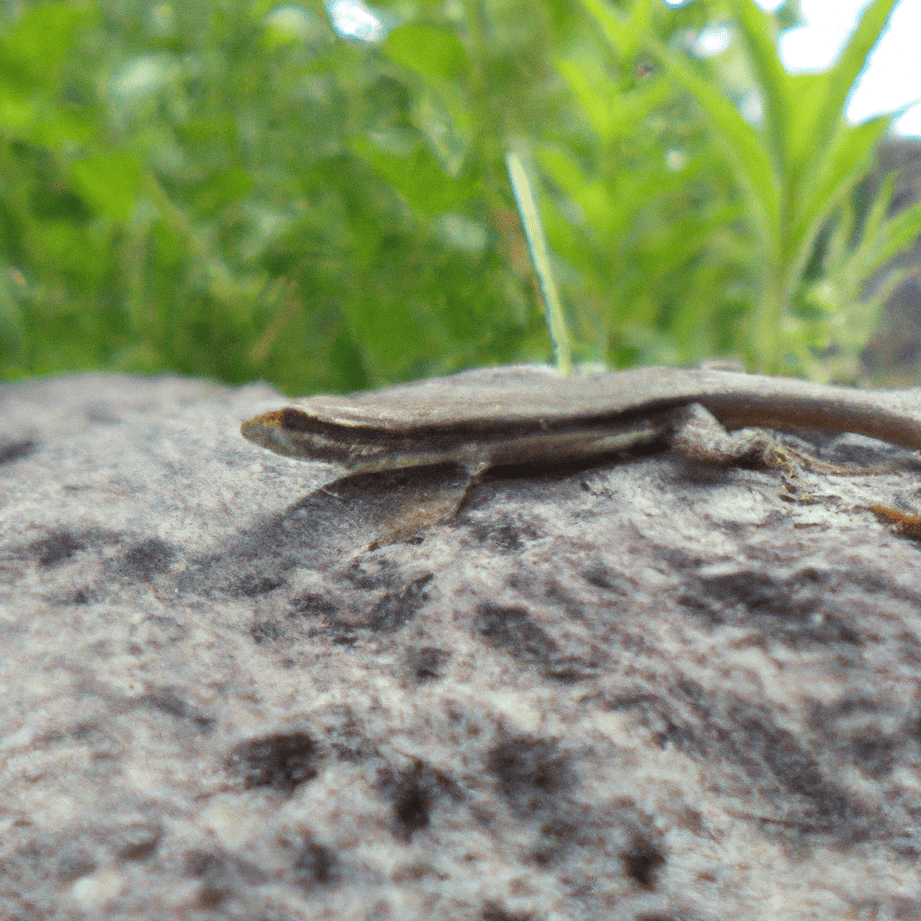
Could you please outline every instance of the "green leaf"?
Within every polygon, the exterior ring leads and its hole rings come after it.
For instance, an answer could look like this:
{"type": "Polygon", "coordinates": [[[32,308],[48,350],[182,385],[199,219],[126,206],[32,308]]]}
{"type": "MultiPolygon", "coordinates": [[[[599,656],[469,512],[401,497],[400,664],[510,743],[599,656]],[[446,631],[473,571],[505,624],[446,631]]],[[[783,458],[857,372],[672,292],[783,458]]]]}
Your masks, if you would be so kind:
{"type": "Polygon", "coordinates": [[[134,210],[142,176],[142,166],[135,156],[127,155],[108,155],[95,158],[78,160],[72,164],[71,174],[75,189],[79,191],[84,199],[98,212],[117,222],[126,222],[134,210]]]}
{"type": "Polygon", "coordinates": [[[821,172],[805,190],[801,201],[793,201],[789,233],[786,248],[794,265],[801,268],[805,263],[820,228],[862,177],[867,173],[875,150],[888,128],[891,120],[887,115],[854,127],[843,125],[820,165],[821,172]]]}
{"type": "Polygon", "coordinates": [[[3,133],[23,138],[32,136],[32,130],[37,120],[38,107],[32,99],[31,94],[25,93],[14,87],[0,84],[0,129],[3,133]]]}
{"type": "Polygon", "coordinates": [[[59,146],[63,143],[84,141],[92,135],[92,128],[80,108],[61,104],[62,89],[60,72],[67,62],[80,31],[94,23],[99,12],[88,4],[63,3],[34,4],[11,25],[0,39],[0,131],[30,142],[51,147],[59,146]]]}
{"type": "Polygon", "coordinates": [[[445,172],[452,177],[457,177],[461,171],[470,145],[470,113],[465,108],[466,99],[457,87],[445,82],[439,92],[432,86],[420,87],[416,93],[416,102],[411,114],[413,123],[426,141],[431,151],[437,158],[445,172]]]}
{"type": "Polygon", "coordinates": [[[80,30],[93,24],[99,16],[99,10],[92,4],[65,2],[33,3],[12,25],[0,40],[0,84],[17,84],[22,88],[32,85],[47,85],[53,82],[72,49],[76,37],[80,30]]]}
{"type": "MultiPolygon", "coordinates": [[[[867,268],[872,271],[884,265],[915,242],[921,234],[921,201],[900,212],[878,227],[868,224],[862,246],[872,247],[872,256],[866,259],[867,268]]],[[[880,201],[887,201],[882,195],[880,201]]]]}
{"type": "Polygon", "coordinates": [[[436,216],[453,209],[469,195],[468,183],[447,176],[441,163],[428,150],[418,145],[409,156],[401,156],[388,153],[363,138],[356,138],[353,144],[354,152],[384,178],[409,204],[420,215],[436,216]]]}
{"type": "Polygon", "coordinates": [[[597,61],[585,60],[559,60],[557,67],[590,120],[593,128],[602,140],[607,141],[628,137],[657,110],[666,104],[673,93],[667,81],[660,79],[648,81],[626,92],[608,76],[597,61]]]}
{"type": "Polygon", "coordinates": [[[461,76],[470,67],[466,51],[455,33],[426,25],[408,24],[392,29],[383,45],[383,53],[393,61],[428,78],[437,79],[449,79],[461,76]]]}
{"type": "MultiPolygon", "coordinates": [[[[784,142],[783,157],[788,181],[795,196],[800,186],[809,184],[815,171],[820,165],[828,148],[820,148],[819,143],[823,130],[819,126],[820,121],[828,116],[826,111],[827,73],[788,75],[787,82],[789,93],[785,107],[780,113],[784,142]]],[[[842,122],[842,113],[838,112],[833,118],[832,128],[837,129],[842,122]]]]}

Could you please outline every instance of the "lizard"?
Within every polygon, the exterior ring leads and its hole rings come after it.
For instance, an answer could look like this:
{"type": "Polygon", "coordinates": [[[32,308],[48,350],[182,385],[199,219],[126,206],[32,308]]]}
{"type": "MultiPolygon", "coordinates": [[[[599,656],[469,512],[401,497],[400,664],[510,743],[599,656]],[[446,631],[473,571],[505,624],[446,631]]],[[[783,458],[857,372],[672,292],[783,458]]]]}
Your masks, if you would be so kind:
{"type": "MultiPolygon", "coordinates": [[[[726,430],[751,426],[783,430],[807,429],[857,433],[914,450],[921,450],[921,399],[910,391],[857,389],[794,379],[703,368],[649,367],[563,376],[547,365],[513,365],[482,369],[346,396],[313,396],[245,422],[240,431],[246,439],[282,455],[334,464],[347,476],[422,466],[452,464],[465,468],[473,481],[492,467],[507,465],[554,465],[585,460],[663,440],[694,459],[727,463],[746,459],[765,466],[781,466],[790,452],[778,450],[773,440],[758,430],[729,434],[726,430]]],[[[796,454],[812,468],[829,472],[854,472],[796,454]]]]}

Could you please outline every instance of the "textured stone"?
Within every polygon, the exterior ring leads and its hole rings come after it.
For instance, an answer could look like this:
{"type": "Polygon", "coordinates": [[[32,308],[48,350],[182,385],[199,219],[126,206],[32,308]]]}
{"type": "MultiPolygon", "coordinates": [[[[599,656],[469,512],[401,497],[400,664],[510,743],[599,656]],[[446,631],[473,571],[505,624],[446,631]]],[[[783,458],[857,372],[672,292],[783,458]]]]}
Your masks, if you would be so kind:
{"type": "Polygon", "coordinates": [[[330,468],[278,458],[243,441],[239,422],[282,404],[265,386],[231,389],[196,381],[87,375],[0,387],[0,642],[3,656],[0,754],[0,917],[22,921],[71,919],[393,919],[729,921],[921,917],[921,559],[918,544],[876,520],[868,504],[917,505],[918,464],[909,455],[848,436],[822,445],[826,459],[898,457],[906,462],[898,475],[835,478],[696,466],[670,453],[617,459],[589,468],[496,475],[475,487],[459,517],[406,541],[368,550],[417,493],[458,479],[453,470],[335,482],[330,468]]]}

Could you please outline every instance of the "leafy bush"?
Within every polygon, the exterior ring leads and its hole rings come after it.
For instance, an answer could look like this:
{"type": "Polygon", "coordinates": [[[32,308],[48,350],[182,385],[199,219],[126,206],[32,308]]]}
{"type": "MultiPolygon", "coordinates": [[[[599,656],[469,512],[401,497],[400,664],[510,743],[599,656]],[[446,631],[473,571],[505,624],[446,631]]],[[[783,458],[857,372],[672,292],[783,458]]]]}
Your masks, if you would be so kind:
{"type": "Polygon", "coordinates": [[[292,392],[358,388],[474,364],[549,358],[540,297],[505,166],[510,149],[521,155],[541,190],[540,205],[580,361],[681,363],[713,355],[738,354],[753,367],[847,374],[873,320],[861,300],[868,276],[916,232],[921,214],[887,218],[885,196],[867,211],[850,206],[849,192],[866,171],[887,119],[852,128],[842,120],[843,101],[896,0],[874,0],[842,61],[829,74],[792,77],[781,70],[776,53],[777,25],[794,21],[789,9],[769,17],[748,0],[696,1],[672,10],[659,0],[586,1],[381,2],[381,38],[362,42],[337,35],[321,2],[283,5],[206,0],[151,5],[121,0],[63,1],[9,6],[0,46],[0,346],[0,373],[7,378],[88,367],[209,375],[232,382],[264,377],[292,392]],[[741,40],[728,52],[733,67],[688,53],[703,29],[728,20],[741,40]],[[736,107],[742,92],[758,94],[765,114],[759,124],[746,121],[736,107]]]}
{"type": "Polygon", "coordinates": [[[616,49],[629,48],[642,41],[671,78],[690,92],[712,125],[713,137],[735,177],[745,233],[750,242],[744,272],[748,302],[744,331],[736,346],[750,363],[774,372],[790,365],[819,376],[825,368],[815,359],[817,350],[839,359],[838,367],[854,374],[856,368],[848,365],[872,332],[881,297],[870,308],[858,300],[873,274],[921,232],[921,205],[893,218],[885,217],[893,186],[888,184],[861,228],[857,228],[849,196],[871,167],[872,155],[892,119],[882,116],[857,126],[847,125],[844,112],[848,97],[897,0],[876,0],[870,4],[838,62],[825,73],[792,75],[784,70],[777,51],[776,21],[749,0],[737,0],[729,4],[762,111],[759,125],[750,124],[712,78],[699,70],[691,59],[648,33],[642,0],[634,4],[630,15],[618,14],[601,0],[582,0],[616,49]],[[819,237],[834,225],[824,260],[815,260],[819,237]]]}

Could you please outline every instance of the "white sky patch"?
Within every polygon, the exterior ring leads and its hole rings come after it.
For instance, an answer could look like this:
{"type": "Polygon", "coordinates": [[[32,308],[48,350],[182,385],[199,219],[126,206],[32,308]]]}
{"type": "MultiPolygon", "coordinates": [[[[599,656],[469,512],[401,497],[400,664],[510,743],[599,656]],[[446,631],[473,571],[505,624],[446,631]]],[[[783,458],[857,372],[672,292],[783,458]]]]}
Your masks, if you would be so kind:
{"type": "Polygon", "coordinates": [[[387,34],[382,18],[361,0],[331,0],[327,4],[328,12],[335,30],[345,37],[361,41],[374,42],[381,40],[387,34]]]}
{"type": "Polygon", "coordinates": [[[699,55],[706,57],[716,56],[728,49],[732,38],[732,33],[728,26],[718,25],[703,30],[698,36],[694,46],[694,51],[699,55]]]}

